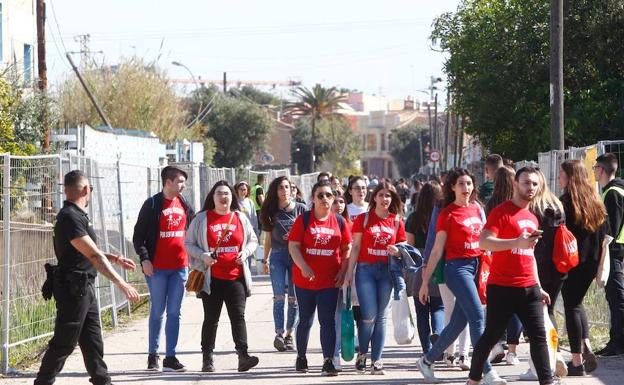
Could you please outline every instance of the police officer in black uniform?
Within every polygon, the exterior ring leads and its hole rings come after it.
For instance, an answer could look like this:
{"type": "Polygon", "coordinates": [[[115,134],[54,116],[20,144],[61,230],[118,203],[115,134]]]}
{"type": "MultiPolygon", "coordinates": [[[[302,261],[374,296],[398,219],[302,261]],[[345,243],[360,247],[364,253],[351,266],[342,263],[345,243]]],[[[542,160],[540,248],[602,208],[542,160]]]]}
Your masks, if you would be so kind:
{"type": "Polygon", "coordinates": [[[38,375],[34,382],[35,385],[48,385],[54,383],[56,375],[61,371],[67,358],[78,343],[82,352],[86,368],[94,385],[110,385],[111,381],[103,356],[103,343],[94,283],[98,271],[113,282],[131,302],[135,302],[140,298],[138,292],[118,275],[111,264],[116,264],[127,270],[133,270],[137,267],[133,261],[122,256],[103,253],[96,245],[96,236],[89,218],[85,210],[88,204],[92,189],[86,176],[82,171],[74,170],[64,176],[64,185],[66,200],[63,207],[58,214],[54,228],[54,247],[58,265],[54,271],[53,294],[56,301],[57,312],[54,334],[44,355],[38,375]]]}

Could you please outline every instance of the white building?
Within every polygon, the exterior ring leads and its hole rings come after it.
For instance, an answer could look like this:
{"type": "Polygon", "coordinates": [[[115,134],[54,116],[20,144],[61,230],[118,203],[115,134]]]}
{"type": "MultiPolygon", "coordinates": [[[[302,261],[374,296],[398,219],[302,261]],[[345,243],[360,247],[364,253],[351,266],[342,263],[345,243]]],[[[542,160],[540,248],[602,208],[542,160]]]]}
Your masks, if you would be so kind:
{"type": "Polygon", "coordinates": [[[29,86],[35,77],[36,50],[36,9],[34,0],[0,0],[0,71],[9,68],[13,69],[23,79],[25,84],[29,86]]]}

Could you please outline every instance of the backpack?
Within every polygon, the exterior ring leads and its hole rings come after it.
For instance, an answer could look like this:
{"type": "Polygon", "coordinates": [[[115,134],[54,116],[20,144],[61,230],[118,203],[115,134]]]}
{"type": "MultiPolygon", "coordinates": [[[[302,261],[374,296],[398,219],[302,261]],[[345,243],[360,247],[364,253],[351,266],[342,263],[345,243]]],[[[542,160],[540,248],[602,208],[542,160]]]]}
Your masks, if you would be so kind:
{"type": "Polygon", "coordinates": [[[567,274],[568,272],[579,264],[579,255],[577,241],[572,233],[565,224],[561,224],[557,229],[554,237],[553,254],[552,256],[554,265],[557,271],[563,274],[567,274]]]}
{"type": "MultiPolygon", "coordinates": [[[[302,215],[303,216],[303,220],[304,232],[306,231],[309,225],[310,219],[311,211],[304,211],[302,215]]],[[[341,232],[343,231],[345,223],[345,219],[340,215],[336,213],[334,213],[337,221],[339,225],[341,232]]]]}

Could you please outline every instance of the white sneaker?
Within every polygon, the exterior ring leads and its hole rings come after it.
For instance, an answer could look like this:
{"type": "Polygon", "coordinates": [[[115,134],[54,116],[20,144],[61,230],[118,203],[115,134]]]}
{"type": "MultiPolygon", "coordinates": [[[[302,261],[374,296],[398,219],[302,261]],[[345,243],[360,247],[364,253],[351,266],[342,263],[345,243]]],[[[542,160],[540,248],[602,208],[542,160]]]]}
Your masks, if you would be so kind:
{"type": "Polygon", "coordinates": [[[341,361],[340,357],[338,356],[334,356],[333,359],[334,368],[339,372],[342,372],[341,361]]]}
{"type": "Polygon", "coordinates": [[[561,378],[566,377],[568,374],[568,368],[567,364],[560,353],[556,353],[556,362],[555,375],[561,378]]]}
{"type": "Polygon", "coordinates": [[[516,353],[510,352],[508,352],[506,358],[506,364],[512,366],[519,365],[520,363],[519,359],[517,357],[516,353]]]}
{"type": "Polygon", "coordinates": [[[490,354],[489,357],[489,362],[492,364],[501,363],[505,356],[505,353],[503,347],[501,343],[497,343],[492,349],[490,354]]]}
{"type": "Polygon", "coordinates": [[[386,373],[384,369],[383,368],[383,363],[380,361],[374,361],[371,368],[371,374],[376,375],[385,375],[386,373]]]}
{"type": "Polygon", "coordinates": [[[464,355],[460,355],[457,361],[458,366],[460,367],[462,371],[466,371],[470,370],[471,361],[464,355]]]}
{"type": "Polygon", "coordinates": [[[519,376],[519,380],[524,381],[537,381],[538,379],[537,375],[530,369],[527,370],[527,371],[519,376]]]}
{"type": "Polygon", "coordinates": [[[417,364],[420,371],[424,379],[429,382],[437,382],[437,380],[434,375],[434,367],[433,363],[431,364],[426,363],[425,360],[424,356],[419,359],[419,360],[417,364]]]}
{"type": "Polygon", "coordinates": [[[449,355],[444,358],[444,362],[448,368],[453,368],[457,366],[457,361],[454,355],[449,355]]]}
{"type": "Polygon", "coordinates": [[[491,370],[491,371],[484,375],[482,384],[486,385],[506,385],[507,381],[499,376],[495,370],[491,370]]]}

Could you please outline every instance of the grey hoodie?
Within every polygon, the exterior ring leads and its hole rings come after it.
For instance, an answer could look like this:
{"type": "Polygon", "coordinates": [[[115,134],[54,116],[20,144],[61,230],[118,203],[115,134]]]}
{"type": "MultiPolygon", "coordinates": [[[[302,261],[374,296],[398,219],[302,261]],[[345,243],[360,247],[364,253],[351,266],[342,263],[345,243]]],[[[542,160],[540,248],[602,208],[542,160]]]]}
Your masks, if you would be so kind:
{"type": "MultiPolygon", "coordinates": [[[[206,274],[202,291],[210,295],[211,271],[210,267],[205,265],[204,258],[209,252],[209,246],[207,240],[207,218],[206,211],[202,211],[195,216],[186,233],[185,243],[185,247],[189,257],[189,264],[192,269],[202,271],[206,274]]],[[[239,211],[234,211],[243,226],[244,234],[241,250],[244,252],[245,262],[242,264],[247,296],[251,296],[252,281],[249,266],[246,260],[253,255],[258,245],[258,240],[251,223],[245,214],[243,214],[239,211]]]]}

